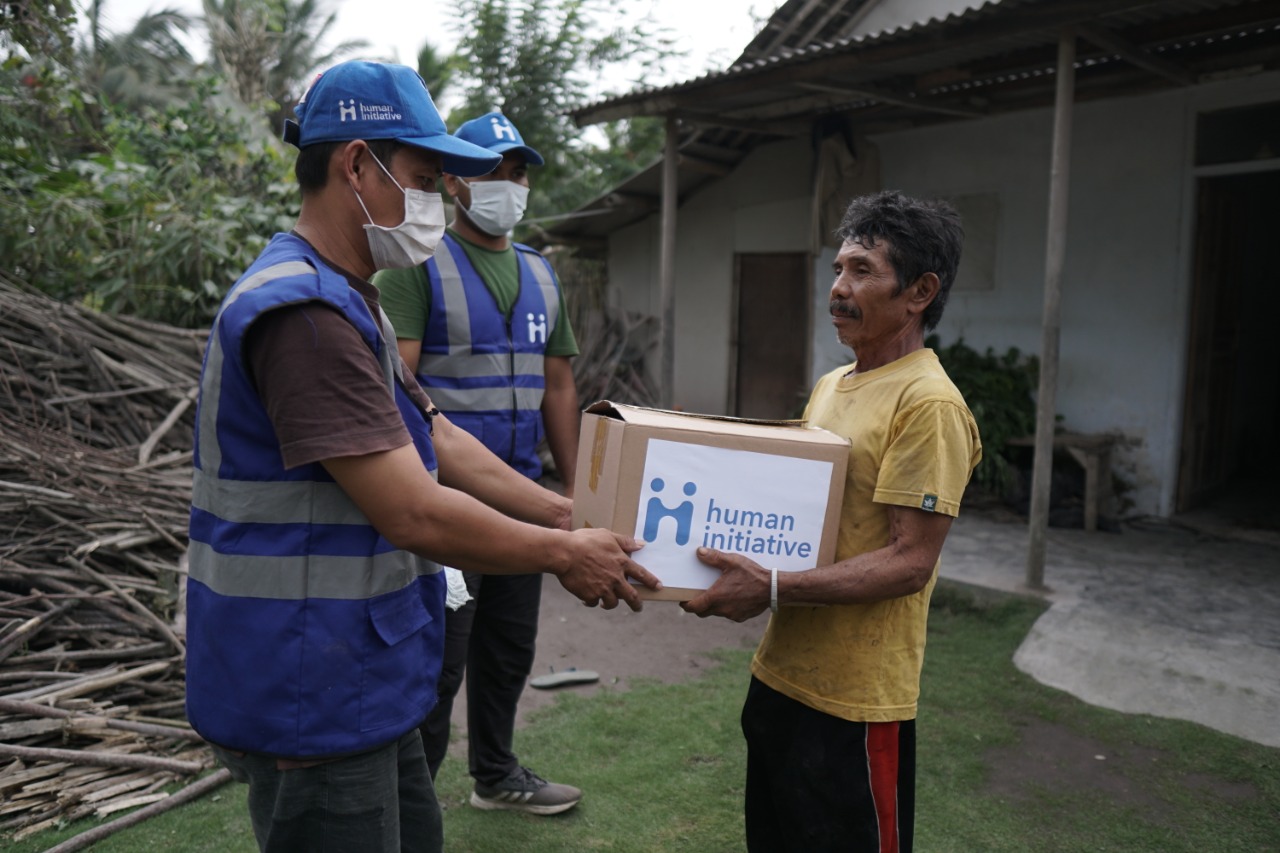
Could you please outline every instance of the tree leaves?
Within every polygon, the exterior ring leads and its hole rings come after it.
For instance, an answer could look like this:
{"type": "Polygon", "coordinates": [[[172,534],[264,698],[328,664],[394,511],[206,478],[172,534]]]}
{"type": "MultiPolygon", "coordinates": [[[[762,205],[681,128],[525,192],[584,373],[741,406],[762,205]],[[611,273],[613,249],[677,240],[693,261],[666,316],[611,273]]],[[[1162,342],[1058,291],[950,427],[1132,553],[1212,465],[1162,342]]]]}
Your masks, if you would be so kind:
{"type": "Polygon", "coordinates": [[[606,0],[458,0],[459,45],[451,61],[454,85],[462,90],[462,104],[449,115],[450,128],[493,110],[500,110],[515,123],[527,143],[546,158],[546,166],[533,172],[528,219],[568,212],[656,159],[662,144],[661,124],[651,121],[619,122],[603,134],[590,134],[575,125],[568,112],[604,94],[599,82],[607,68],[650,68],[670,55],[670,38],[643,23],[629,29],[608,24],[618,16],[606,0]]]}

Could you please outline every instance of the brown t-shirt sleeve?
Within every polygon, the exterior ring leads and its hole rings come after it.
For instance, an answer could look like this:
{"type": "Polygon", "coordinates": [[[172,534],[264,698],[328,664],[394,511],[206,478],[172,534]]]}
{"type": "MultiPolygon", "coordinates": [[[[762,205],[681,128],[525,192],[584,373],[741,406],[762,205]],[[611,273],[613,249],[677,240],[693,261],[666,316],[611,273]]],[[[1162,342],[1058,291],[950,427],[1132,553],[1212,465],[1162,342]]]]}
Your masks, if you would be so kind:
{"type": "Polygon", "coordinates": [[[290,468],[327,459],[391,450],[410,443],[411,439],[395,401],[387,386],[379,363],[354,326],[337,309],[317,302],[272,309],[254,322],[247,333],[244,346],[247,365],[279,440],[284,466],[290,468]]]}

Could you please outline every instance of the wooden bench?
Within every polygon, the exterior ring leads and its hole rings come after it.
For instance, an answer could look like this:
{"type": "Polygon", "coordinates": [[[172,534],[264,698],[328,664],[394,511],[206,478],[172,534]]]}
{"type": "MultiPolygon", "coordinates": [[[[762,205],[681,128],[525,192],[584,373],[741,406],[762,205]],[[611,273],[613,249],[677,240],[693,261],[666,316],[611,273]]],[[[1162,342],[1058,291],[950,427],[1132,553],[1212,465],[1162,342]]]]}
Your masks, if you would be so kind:
{"type": "MultiPolygon", "coordinates": [[[[1100,505],[1110,497],[1111,487],[1110,455],[1113,448],[1121,441],[1121,437],[1111,434],[1089,434],[1066,432],[1055,434],[1053,445],[1055,449],[1066,450],[1074,460],[1083,467],[1085,475],[1084,513],[1084,530],[1097,531],[1100,505]]],[[[1035,436],[1023,436],[1007,440],[1009,446],[1034,447],[1035,436]]]]}

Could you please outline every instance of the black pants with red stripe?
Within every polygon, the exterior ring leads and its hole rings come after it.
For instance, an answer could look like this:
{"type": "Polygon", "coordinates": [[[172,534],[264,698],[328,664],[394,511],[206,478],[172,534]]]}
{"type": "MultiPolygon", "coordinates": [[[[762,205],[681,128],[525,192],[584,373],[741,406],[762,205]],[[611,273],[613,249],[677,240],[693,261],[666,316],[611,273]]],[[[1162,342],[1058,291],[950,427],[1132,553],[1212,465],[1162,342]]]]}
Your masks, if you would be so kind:
{"type": "Polygon", "coordinates": [[[745,817],[747,847],[750,853],[911,853],[913,840],[915,772],[915,720],[884,723],[849,722],[818,711],[781,694],[752,677],[742,716],[742,726],[748,748],[745,817]]]}

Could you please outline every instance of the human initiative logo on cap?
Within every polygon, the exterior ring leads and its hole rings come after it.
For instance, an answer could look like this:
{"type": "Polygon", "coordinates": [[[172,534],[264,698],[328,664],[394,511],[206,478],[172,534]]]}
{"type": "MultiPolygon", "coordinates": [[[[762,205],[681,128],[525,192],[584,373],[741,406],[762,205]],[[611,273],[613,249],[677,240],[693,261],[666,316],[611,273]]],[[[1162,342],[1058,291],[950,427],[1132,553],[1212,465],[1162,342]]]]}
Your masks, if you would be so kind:
{"type": "Polygon", "coordinates": [[[475,177],[492,171],[502,159],[499,154],[449,134],[420,75],[406,65],[349,60],[319,74],[294,110],[299,120],[285,122],[284,140],[301,148],[318,143],[378,139],[393,139],[402,143],[442,154],[444,171],[464,177],[475,177]]]}
{"type": "Polygon", "coordinates": [[[455,132],[453,136],[499,154],[504,154],[510,151],[519,151],[523,154],[528,164],[542,166],[545,161],[537,151],[526,145],[518,129],[502,113],[494,111],[462,124],[455,132]]]}

